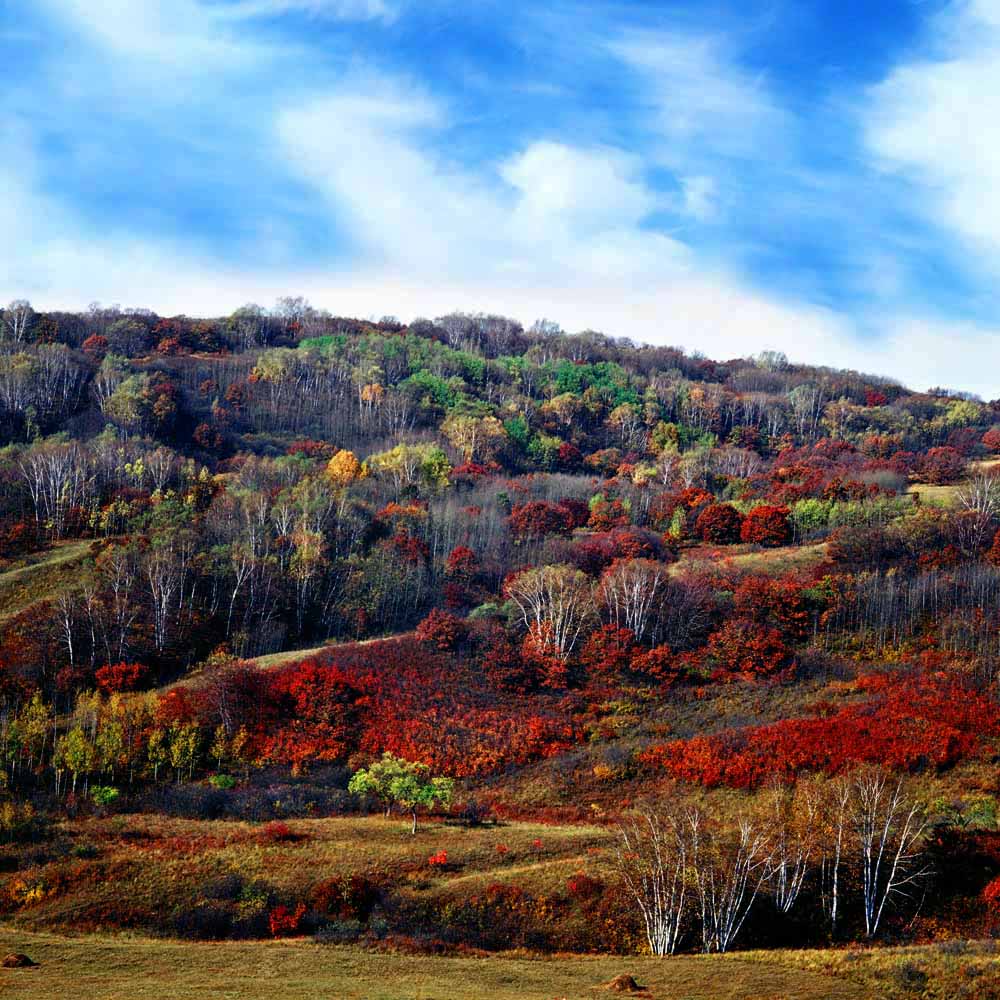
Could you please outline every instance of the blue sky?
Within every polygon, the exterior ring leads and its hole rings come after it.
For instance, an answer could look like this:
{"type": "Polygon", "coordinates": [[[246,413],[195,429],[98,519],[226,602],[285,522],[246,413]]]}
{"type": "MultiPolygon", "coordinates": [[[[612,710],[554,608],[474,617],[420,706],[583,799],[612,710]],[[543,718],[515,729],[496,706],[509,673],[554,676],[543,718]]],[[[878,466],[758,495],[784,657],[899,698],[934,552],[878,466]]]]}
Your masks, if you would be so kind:
{"type": "Polygon", "coordinates": [[[0,227],[0,298],[29,297],[38,308],[83,307],[92,301],[206,315],[297,293],[338,314],[431,316],[455,309],[486,310],[694,349],[719,358],[781,348],[793,359],[891,374],[917,387],[940,384],[1000,397],[991,348],[1000,334],[996,288],[1000,261],[1000,0],[779,0],[773,3],[370,0],[0,0],[0,227]]]}

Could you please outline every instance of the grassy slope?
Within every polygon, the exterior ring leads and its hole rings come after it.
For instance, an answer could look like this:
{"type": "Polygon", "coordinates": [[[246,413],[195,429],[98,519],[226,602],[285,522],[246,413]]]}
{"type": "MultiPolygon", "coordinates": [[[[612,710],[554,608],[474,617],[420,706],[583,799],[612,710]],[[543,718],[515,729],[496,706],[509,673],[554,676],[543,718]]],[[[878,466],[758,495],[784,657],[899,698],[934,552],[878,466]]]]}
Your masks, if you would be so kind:
{"type": "Polygon", "coordinates": [[[494,882],[528,881],[536,888],[554,892],[575,872],[608,873],[613,835],[607,828],[591,826],[551,826],[525,823],[475,828],[425,821],[411,837],[405,818],[354,817],[288,821],[298,840],[273,844],[261,841],[259,826],[238,822],[185,820],[146,815],[129,815],[61,823],[56,833],[61,846],[50,853],[51,860],[17,874],[27,885],[61,886],[45,898],[18,910],[15,919],[21,926],[64,929],[92,925],[101,915],[121,908],[116,902],[124,891],[132,925],[151,927],[158,916],[177,907],[188,907],[202,898],[206,883],[235,873],[247,881],[261,880],[285,894],[305,899],[314,883],[333,876],[382,870],[416,899],[468,895],[494,882]],[[432,870],[426,863],[429,854],[447,850],[451,869],[446,872],[432,870]],[[71,846],[96,846],[97,856],[85,860],[66,856],[71,846]],[[498,843],[509,848],[505,856],[496,851],[498,843]]]}
{"type": "Polygon", "coordinates": [[[589,999],[602,994],[594,989],[624,971],[632,975],[656,997],[674,1000],[766,1000],[860,1000],[870,994],[853,981],[760,958],[684,956],[665,961],[646,958],[560,957],[540,959],[506,956],[485,959],[412,956],[365,952],[354,948],[319,946],[308,942],[192,944],[115,936],[62,938],[52,935],[5,931],[0,934],[5,951],[24,951],[41,964],[37,969],[0,972],[0,996],[36,1000],[87,996],[91,1000],[117,1000],[126,996],[151,1000],[201,1000],[205,997],[251,1000],[312,1000],[323,996],[343,1000],[469,1000],[489,997],[495,1000],[589,999]]]}
{"type": "Polygon", "coordinates": [[[16,614],[41,601],[72,588],[75,570],[88,553],[91,543],[85,540],[58,543],[51,549],[30,557],[20,566],[0,573],[0,619],[16,614]]]}

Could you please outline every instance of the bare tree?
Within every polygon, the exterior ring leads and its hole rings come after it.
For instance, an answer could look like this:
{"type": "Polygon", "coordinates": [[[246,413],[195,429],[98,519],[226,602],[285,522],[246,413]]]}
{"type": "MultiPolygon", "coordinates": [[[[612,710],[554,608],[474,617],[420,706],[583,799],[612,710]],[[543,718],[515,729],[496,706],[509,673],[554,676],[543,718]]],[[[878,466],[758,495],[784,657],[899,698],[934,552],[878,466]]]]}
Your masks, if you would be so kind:
{"type": "Polygon", "coordinates": [[[12,300],[3,311],[2,333],[16,350],[26,344],[28,332],[34,312],[29,301],[25,300],[12,300]]]}
{"type": "Polygon", "coordinates": [[[568,565],[547,565],[522,571],[507,585],[507,596],[517,605],[523,624],[537,634],[548,633],[557,654],[562,657],[569,656],[585,624],[589,621],[593,611],[593,597],[590,581],[582,572],[568,565]]]}
{"type": "Polygon", "coordinates": [[[637,641],[641,641],[649,628],[651,613],[662,594],[667,578],[667,567],[663,563],[646,559],[617,560],[602,576],[599,589],[601,600],[610,622],[618,627],[631,630],[637,641]]]}
{"type": "Polygon", "coordinates": [[[921,805],[904,793],[901,778],[893,785],[882,770],[873,768],[859,771],[853,779],[850,818],[858,852],[866,932],[870,939],[876,935],[888,902],[898,897],[909,898],[910,892],[930,874],[930,867],[921,861],[921,850],[926,824],[921,805]]]}
{"type": "Polygon", "coordinates": [[[803,782],[791,789],[776,783],[768,793],[767,814],[771,843],[770,887],[775,905],[782,913],[789,913],[797,901],[807,877],[812,868],[817,846],[817,816],[819,809],[818,798],[813,789],[803,782]]]}
{"type": "Polygon", "coordinates": [[[968,552],[976,552],[983,548],[991,536],[993,528],[1000,516],[1000,479],[994,474],[978,474],[957,492],[955,497],[962,512],[958,520],[959,535],[964,550],[968,552]]]}
{"type": "Polygon", "coordinates": [[[647,807],[641,809],[630,821],[619,826],[619,843],[616,850],[618,866],[627,889],[635,899],[641,913],[650,950],[656,956],[672,955],[678,945],[686,915],[688,850],[685,835],[684,821],[671,814],[660,814],[647,807]]]}
{"type": "Polygon", "coordinates": [[[770,847],[767,836],[747,817],[740,817],[735,832],[721,833],[711,829],[696,811],[688,815],[689,858],[699,907],[703,947],[706,953],[727,951],[739,933],[757,896],[770,875],[770,847]]]}

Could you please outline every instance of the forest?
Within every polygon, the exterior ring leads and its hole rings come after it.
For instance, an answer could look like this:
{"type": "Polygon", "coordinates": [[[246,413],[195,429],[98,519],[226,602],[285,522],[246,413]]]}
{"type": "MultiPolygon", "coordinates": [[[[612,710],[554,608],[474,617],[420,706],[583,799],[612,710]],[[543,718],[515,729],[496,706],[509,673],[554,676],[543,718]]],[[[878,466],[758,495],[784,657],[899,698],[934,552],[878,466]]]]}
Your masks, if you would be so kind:
{"type": "MultiPolygon", "coordinates": [[[[45,312],[17,300],[0,312],[0,912],[15,927],[63,930],[118,928],[193,939],[290,937],[423,952],[568,951],[627,955],[994,939],[1000,928],[1000,404],[943,388],[917,393],[890,378],[792,363],[776,351],[729,360],[498,316],[460,313],[408,323],[341,318],[292,297],[208,319],[92,305],[85,313],[45,312]],[[332,820],[355,838],[330,862],[332,820]]],[[[1000,987],[996,972],[978,978],[969,997],[1000,987]]]]}

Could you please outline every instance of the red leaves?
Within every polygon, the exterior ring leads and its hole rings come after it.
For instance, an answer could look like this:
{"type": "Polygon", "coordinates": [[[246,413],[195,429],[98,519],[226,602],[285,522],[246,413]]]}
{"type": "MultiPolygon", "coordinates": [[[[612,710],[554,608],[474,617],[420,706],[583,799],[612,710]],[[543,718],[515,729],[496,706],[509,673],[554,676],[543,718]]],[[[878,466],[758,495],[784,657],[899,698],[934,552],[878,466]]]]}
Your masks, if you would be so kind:
{"type": "Polygon", "coordinates": [[[100,690],[106,694],[117,692],[133,691],[140,687],[148,670],[145,664],[121,662],[113,665],[106,665],[98,668],[95,674],[95,679],[100,690]]]}
{"type": "Polygon", "coordinates": [[[946,484],[958,480],[964,473],[966,461],[959,451],[951,447],[944,446],[929,449],[923,456],[920,463],[920,474],[928,482],[934,484],[946,484]]]}
{"type": "Polygon", "coordinates": [[[428,857],[427,862],[428,866],[435,868],[445,868],[448,864],[448,853],[444,848],[434,854],[428,857]]]}
{"type": "Polygon", "coordinates": [[[779,546],[788,544],[791,540],[791,530],[788,519],[789,508],[784,506],[768,505],[761,505],[750,510],[744,519],[740,531],[741,541],[766,546],[779,546]]]}
{"type": "Polygon", "coordinates": [[[739,541],[743,519],[739,512],[729,504],[711,504],[698,516],[695,526],[696,532],[701,539],[712,544],[729,544],[739,541]]]}
{"type": "Polygon", "coordinates": [[[528,540],[542,538],[548,535],[569,535],[573,526],[572,515],[564,506],[543,501],[531,501],[513,506],[508,522],[512,533],[518,540],[528,540]]]}
{"type": "Polygon", "coordinates": [[[785,644],[779,631],[773,628],[768,628],[746,619],[736,618],[728,621],[708,639],[708,652],[722,672],[737,674],[747,678],[769,677],[789,668],[792,663],[792,652],[785,644]]]}
{"type": "Polygon", "coordinates": [[[646,676],[665,687],[673,684],[684,672],[683,662],[676,657],[668,646],[660,645],[633,657],[631,665],[631,669],[646,676]]]}
{"type": "Polygon", "coordinates": [[[464,638],[466,630],[464,620],[458,616],[439,609],[434,609],[417,625],[416,634],[420,640],[431,644],[441,651],[448,651],[454,649],[464,638]]]}
{"type": "Polygon", "coordinates": [[[995,702],[956,681],[938,676],[919,675],[907,678],[871,674],[860,686],[876,696],[864,704],[848,706],[826,717],[790,720],[671,743],[648,750],[641,757],[646,763],[665,768],[672,777],[712,787],[719,785],[741,788],[759,787],[775,776],[789,780],[801,771],[822,771],[834,774],[861,763],[879,763],[891,768],[913,771],[927,765],[942,769],[976,752],[980,738],[1000,734],[1000,720],[995,702]]]}
{"type": "Polygon", "coordinates": [[[281,937],[293,935],[299,931],[301,923],[306,911],[305,903],[299,902],[293,910],[282,904],[274,908],[269,915],[269,928],[273,937],[281,937]]]}
{"type": "Polygon", "coordinates": [[[1000,875],[988,883],[982,891],[981,897],[986,906],[994,916],[1000,917],[1000,875]]]}

